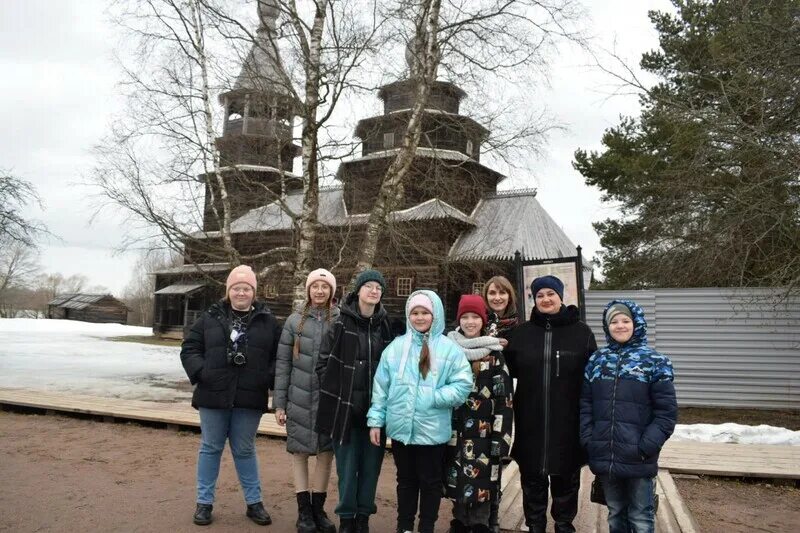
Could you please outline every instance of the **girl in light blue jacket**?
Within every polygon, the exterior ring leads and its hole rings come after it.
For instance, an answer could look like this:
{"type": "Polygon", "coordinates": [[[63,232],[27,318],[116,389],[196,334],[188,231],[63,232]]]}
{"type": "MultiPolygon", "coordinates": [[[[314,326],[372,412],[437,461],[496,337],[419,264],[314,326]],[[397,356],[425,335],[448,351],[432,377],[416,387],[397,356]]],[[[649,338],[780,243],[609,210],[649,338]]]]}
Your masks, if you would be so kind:
{"type": "Polygon", "coordinates": [[[397,470],[398,532],[413,531],[417,504],[419,500],[419,533],[433,533],[442,494],[444,448],[451,436],[451,410],[465,402],[472,387],[472,372],[463,351],[456,343],[444,336],[444,312],[440,298],[432,291],[420,290],[413,292],[406,303],[407,333],[395,339],[383,352],[374,380],[371,405],[367,419],[372,442],[379,446],[382,427],[392,440],[392,451],[397,470]]]}

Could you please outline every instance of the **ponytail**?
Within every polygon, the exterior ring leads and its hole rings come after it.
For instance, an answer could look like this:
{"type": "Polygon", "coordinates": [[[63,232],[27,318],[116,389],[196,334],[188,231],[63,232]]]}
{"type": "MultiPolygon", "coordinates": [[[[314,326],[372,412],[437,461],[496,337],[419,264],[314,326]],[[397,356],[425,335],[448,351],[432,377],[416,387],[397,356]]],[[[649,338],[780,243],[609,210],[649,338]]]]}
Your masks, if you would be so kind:
{"type": "Polygon", "coordinates": [[[426,379],[428,372],[430,368],[430,353],[427,341],[429,337],[429,333],[425,333],[422,337],[422,345],[420,354],[419,367],[419,371],[423,378],[426,379]]]}

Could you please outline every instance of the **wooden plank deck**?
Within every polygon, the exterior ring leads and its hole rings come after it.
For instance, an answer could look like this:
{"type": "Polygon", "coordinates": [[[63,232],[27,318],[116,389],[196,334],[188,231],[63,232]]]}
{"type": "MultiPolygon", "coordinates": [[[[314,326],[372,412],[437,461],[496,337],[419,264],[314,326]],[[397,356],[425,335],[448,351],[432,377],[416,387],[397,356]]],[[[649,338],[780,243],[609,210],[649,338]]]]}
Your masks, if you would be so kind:
{"type": "MultiPolygon", "coordinates": [[[[188,403],[165,403],[131,400],[72,394],[57,393],[19,389],[4,389],[0,390],[0,404],[14,405],[41,409],[45,410],[87,414],[120,419],[156,422],[179,426],[200,427],[199,413],[188,403]]],[[[285,428],[278,425],[270,413],[262,417],[258,430],[259,434],[285,438],[286,434],[285,428]]]]}

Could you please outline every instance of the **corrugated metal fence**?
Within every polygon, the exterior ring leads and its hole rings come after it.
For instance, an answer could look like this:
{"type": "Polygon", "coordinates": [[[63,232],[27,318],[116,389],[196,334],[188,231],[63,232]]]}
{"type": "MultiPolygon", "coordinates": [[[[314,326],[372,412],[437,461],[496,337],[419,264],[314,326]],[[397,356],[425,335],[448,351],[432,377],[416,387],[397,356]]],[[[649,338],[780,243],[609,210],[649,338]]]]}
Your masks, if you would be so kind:
{"type": "Polygon", "coordinates": [[[604,345],[605,340],[601,322],[603,308],[612,299],[632,299],[644,309],[648,323],[648,337],[650,345],[669,356],[675,368],[675,385],[680,405],[800,409],[800,297],[780,298],[778,289],[755,289],[701,288],[697,289],[655,289],[643,291],[586,291],[587,322],[595,333],[599,345],[604,345]]]}

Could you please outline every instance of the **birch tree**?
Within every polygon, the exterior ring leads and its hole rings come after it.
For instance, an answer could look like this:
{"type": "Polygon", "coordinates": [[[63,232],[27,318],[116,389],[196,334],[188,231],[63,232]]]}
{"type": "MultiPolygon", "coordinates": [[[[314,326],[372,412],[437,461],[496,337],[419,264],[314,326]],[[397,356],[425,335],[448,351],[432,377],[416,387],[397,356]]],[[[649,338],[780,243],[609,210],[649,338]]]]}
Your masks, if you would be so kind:
{"type": "Polygon", "coordinates": [[[178,252],[189,246],[200,255],[231,263],[257,262],[261,278],[278,268],[293,273],[295,299],[304,298],[304,281],[310,268],[318,224],[320,161],[337,156],[338,144],[320,140],[320,135],[365,58],[371,53],[379,22],[376,18],[351,16],[356,7],[369,10],[370,3],[347,0],[258,0],[245,6],[231,2],[204,0],[133,0],[122,2],[115,21],[137,38],[132,61],[124,70],[131,108],[122,121],[117,122],[110,138],[97,151],[100,162],[94,178],[108,202],[121,207],[146,229],[130,236],[127,247],[157,237],[178,252]],[[239,252],[231,229],[234,207],[222,172],[215,137],[220,128],[213,97],[226,89],[226,81],[253,50],[259,50],[275,60],[279,79],[253,80],[281,85],[299,115],[303,198],[301,211],[295,212],[287,206],[285,195],[253,182],[252,187],[263,195],[262,206],[276,201],[293,222],[293,245],[246,254],[239,252]],[[193,180],[195,175],[203,175],[212,215],[220,231],[211,238],[195,230],[203,226],[204,190],[193,180]],[[268,19],[278,21],[268,32],[254,32],[250,13],[257,4],[261,29],[268,19]]]}
{"type": "MultiPolygon", "coordinates": [[[[364,239],[356,265],[356,273],[371,267],[374,262],[379,242],[390,228],[389,216],[403,198],[404,186],[423,132],[423,117],[428,106],[431,85],[436,81],[441,70],[460,85],[479,90],[481,86],[499,81],[522,88],[524,84],[533,84],[530,75],[544,75],[547,55],[559,39],[583,42],[576,24],[580,17],[578,6],[569,0],[538,1],[532,0],[502,0],[450,1],[443,4],[441,0],[401,0],[389,13],[390,18],[400,22],[399,35],[409,35],[402,23],[408,13],[414,13],[407,49],[409,68],[408,77],[414,88],[414,100],[408,123],[398,153],[384,175],[378,196],[371,212],[364,239]]],[[[514,151],[536,151],[550,125],[542,121],[542,115],[532,116],[523,109],[514,109],[507,105],[506,112],[478,117],[484,120],[498,119],[501,115],[510,122],[514,122],[510,111],[525,118],[516,128],[511,127],[489,141],[488,145],[501,159],[514,151]]],[[[503,107],[503,97],[495,93],[492,97],[503,107]]]]}

